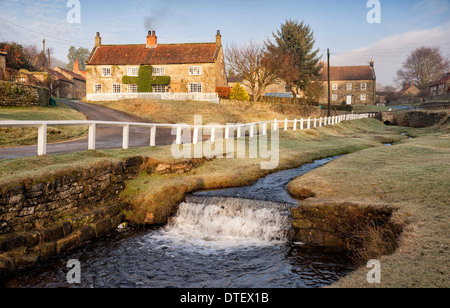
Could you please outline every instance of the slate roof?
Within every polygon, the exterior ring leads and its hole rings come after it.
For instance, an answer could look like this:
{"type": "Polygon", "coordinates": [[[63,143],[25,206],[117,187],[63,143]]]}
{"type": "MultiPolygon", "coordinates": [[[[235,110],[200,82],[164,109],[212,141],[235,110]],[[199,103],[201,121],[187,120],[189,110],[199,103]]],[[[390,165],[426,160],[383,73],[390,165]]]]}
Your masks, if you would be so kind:
{"type": "MultiPolygon", "coordinates": [[[[330,66],[330,80],[333,81],[359,80],[375,80],[375,74],[373,68],[370,66],[330,66]]],[[[328,71],[326,65],[322,70],[322,81],[328,81],[328,71]]]]}
{"type": "Polygon", "coordinates": [[[190,44],[160,44],[153,48],[147,48],[146,45],[103,45],[95,48],[90,58],[87,63],[89,65],[147,65],[182,64],[207,63],[213,63],[217,55],[217,45],[214,43],[192,43],[190,44]]]}

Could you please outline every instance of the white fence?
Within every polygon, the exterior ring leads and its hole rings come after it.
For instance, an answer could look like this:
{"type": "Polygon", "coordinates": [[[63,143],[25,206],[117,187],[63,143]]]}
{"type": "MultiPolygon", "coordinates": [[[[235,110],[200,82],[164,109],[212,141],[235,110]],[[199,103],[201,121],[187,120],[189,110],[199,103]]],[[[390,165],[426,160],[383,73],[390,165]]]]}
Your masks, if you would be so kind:
{"type": "Polygon", "coordinates": [[[142,123],[120,122],[84,121],[0,121],[0,127],[38,127],[38,143],[37,156],[43,156],[47,154],[47,126],[89,126],[88,139],[88,150],[96,150],[96,129],[98,126],[119,127],[123,127],[122,149],[129,149],[130,127],[150,128],[150,135],[149,146],[153,147],[156,146],[156,132],[157,128],[167,128],[176,129],[176,144],[182,144],[182,130],[185,128],[193,129],[193,144],[198,144],[199,130],[210,130],[211,134],[211,142],[215,142],[216,138],[216,130],[221,128],[224,133],[222,139],[241,138],[243,129],[249,129],[249,138],[253,138],[258,133],[257,126],[261,127],[259,131],[264,135],[267,134],[268,125],[271,125],[271,129],[275,131],[279,130],[281,126],[286,132],[290,127],[294,131],[315,128],[337,124],[341,122],[374,117],[376,113],[366,113],[362,114],[350,114],[338,116],[311,119],[277,120],[244,124],[228,125],[224,126],[220,125],[206,125],[200,126],[180,124],[160,124],[142,123]],[[229,134],[233,131],[233,135],[229,134]]]}
{"type": "Polygon", "coordinates": [[[217,93],[99,93],[95,94],[87,94],[87,101],[109,101],[127,99],[150,99],[173,100],[180,100],[185,101],[189,100],[196,101],[206,101],[216,103],[220,103],[220,101],[217,93]]]}

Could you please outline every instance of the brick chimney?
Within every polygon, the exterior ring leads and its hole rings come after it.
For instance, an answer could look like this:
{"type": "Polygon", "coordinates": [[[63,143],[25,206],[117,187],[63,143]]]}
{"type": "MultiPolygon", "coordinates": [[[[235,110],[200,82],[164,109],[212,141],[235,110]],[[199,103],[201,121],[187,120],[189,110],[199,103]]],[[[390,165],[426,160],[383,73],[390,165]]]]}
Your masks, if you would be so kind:
{"type": "Polygon", "coordinates": [[[76,59],[73,65],[73,72],[77,73],[81,72],[79,70],[79,64],[78,59],[76,59]]]}
{"type": "Polygon", "coordinates": [[[222,38],[220,30],[217,30],[216,41],[216,45],[220,47],[221,45],[222,47],[221,38],[222,38]]]}
{"type": "Polygon", "coordinates": [[[146,47],[149,48],[155,48],[157,45],[157,37],[155,31],[148,31],[147,42],[146,47]]]}
{"type": "Polygon", "coordinates": [[[95,42],[95,47],[100,47],[101,45],[101,41],[100,32],[98,32],[96,33],[95,42]]]}

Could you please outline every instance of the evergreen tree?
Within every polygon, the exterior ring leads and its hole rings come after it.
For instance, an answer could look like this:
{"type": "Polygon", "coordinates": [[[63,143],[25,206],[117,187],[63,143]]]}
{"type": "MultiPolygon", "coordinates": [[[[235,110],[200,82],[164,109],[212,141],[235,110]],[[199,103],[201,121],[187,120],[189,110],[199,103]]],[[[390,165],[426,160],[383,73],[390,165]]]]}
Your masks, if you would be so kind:
{"type": "Polygon", "coordinates": [[[250,99],[250,98],[246,90],[242,87],[240,83],[236,83],[236,85],[232,88],[229,96],[230,100],[239,101],[249,101],[250,99]]]}
{"type": "Polygon", "coordinates": [[[85,62],[88,58],[90,54],[90,51],[86,48],[81,47],[77,49],[76,47],[72,46],[71,46],[68,53],[67,57],[69,61],[67,68],[69,70],[73,70],[73,65],[77,59],[78,61],[80,66],[80,70],[86,70],[85,67],[85,62]]]}
{"type": "Polygon", "coordinates": [[[285,81],[287,87],[291,89],[294,94],[296,94],[296,87],[301,90],[304,90],[313,78],[318,77],[322,68],[319,55],[319,49],[314,49],[315,42],[314,33],[310,26],[298,21],[287,20],[275,34],[273,32],[274,42],[268,41],[266,43],[267,50],[271,56],[274,65],[279,65],[279,63],[289,63],[289,68],[279,68],[279,77],[285,81]]]}

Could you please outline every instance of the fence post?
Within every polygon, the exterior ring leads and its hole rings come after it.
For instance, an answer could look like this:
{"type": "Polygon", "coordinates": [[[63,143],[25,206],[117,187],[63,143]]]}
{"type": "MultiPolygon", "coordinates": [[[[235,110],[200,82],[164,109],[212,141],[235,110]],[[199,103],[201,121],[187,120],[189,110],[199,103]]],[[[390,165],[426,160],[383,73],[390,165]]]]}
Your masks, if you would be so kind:
{"type": "Polygon", "coordinates": [[[297,124],[298,120],[296,119],[294,119],[294,123],[293,130],[296,131],[297,129],[297,124]]]}
{"type": "Polygon", "coordinates": [[[253,138],[254,136],[254,124],[251,124],[250,127],[250,138],[253,138]]]}
{"type": "Polygon", "coordinates": [[[317,126],[317,118],[314,118],[314,128],[318,127],[317,126]]]}
{"type": "Polygon", "coordinates": [[[237,126],[237,139],[241,138],[241,126],[239,126],[241,125],[237,126]]]}
{"type": "Polygon", "coordinates": [[[129,124],[127,124],[123,126],[123,149],[128,150],[129,148],[129,128],[130,130],[129,124]]]}
{"type": "Polygon", "coordinates": [[[150,135],[150,147],[152,147],[156,146],[156,128],[157,130],[156,126],[152,126],[151,128],[150,135]]]}
{"type": "Polygon", "coordinates": [[[198,127],[194,127],[193,139],[193,143],[194,145],[198,143],[199,129],[198,127]]]}
{"type": "Polygon", "coordinates": [[[304,120],[302,117],[300,122],[301,124],[300,125],[300,129],[303,130],[304,128],[304,120]]]}
{"type": "Polygon", "coordinates": [[[212,127],[211,130],[211,139],[210,139],[212,143],[215,143],[215,132],[216,128],[214,127],[212,127]]]}
{"type": "Polygon", "coordinates": [[[225,139],[228,140],[229,139],[229,135],[230,127],[227,125],[225,129],[225,139]]]}
{"type": "Polygon", "coordinates": [[[89,125],[88,142],[88,150],[95,150],[96,148],[96,124],[94,123],[89,125]]]}
{"type": "Polygon", "coordinates": [[[263,136],[267,135],[267,123],[263,123],[262,135],[265,135],[263,136]]]}
{"type": "Polygon", "coordinates": [[[46,147],[47,143],[47,124],[43,124],[39,126],[38,127],[38,148],[37,152],[38,156],[45,156],[47,151],[46,147]]]}
{"type": "Polygon", "coordinates": [[[285,120],[284,131],[287,131],[288,129],[288,119],[286,118],[285,120]]]}
{"type": "Polygon", "coordinates": [[[311,118],[308,118],[307,125],[307,129],[310,129],[311,127],[311,118]]]}
{"type": "Polygon", "coordinates": [[[178,128],[177,126],[176,137],[176,144],[179,145],[181,144],[181,136],[182,128],[180,125],[178,128]]]}
{"type": "Polygon", "coordinates": [[[319,120],[319,127],[322,127],[322,117],[320,117],[319,120]]]}
{"type": "Polygon", "coordinates": [[[278,122],[276,118],[274,120],[274,125],[273,129],[274,131],[278,131],[278,122]]]}

